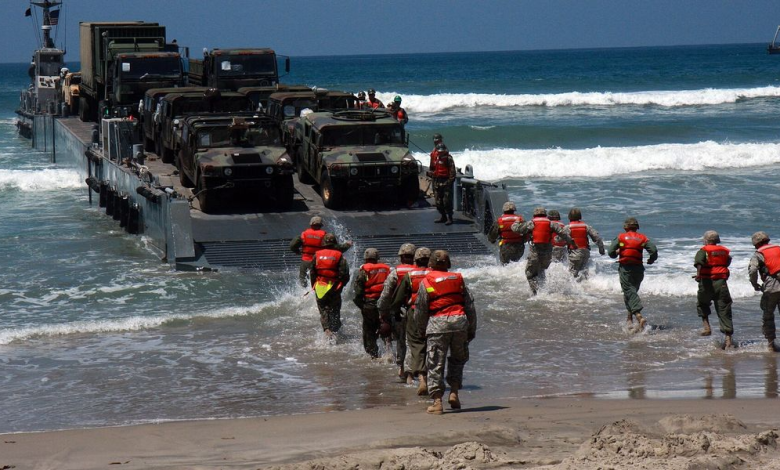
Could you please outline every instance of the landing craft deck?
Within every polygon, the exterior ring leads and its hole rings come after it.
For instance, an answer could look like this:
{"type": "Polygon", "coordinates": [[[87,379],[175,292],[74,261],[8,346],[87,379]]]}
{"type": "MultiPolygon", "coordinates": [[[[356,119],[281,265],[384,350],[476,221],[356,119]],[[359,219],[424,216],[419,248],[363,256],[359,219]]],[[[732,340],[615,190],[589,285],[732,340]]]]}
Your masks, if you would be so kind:
{"type": "Polygon", "coordinates": [[[288,249],[289,242],[306,228],[311,216],[319,215],[326,219],[326,228],[337,233],[340,238],[352,240],[358,252],[369,246],[378,248],[387,258],[394,257],[398,246],[405,242],[449,250],[456,255],[486,255],[491,253],[483,236],[506,197],[504,190],[493,190],[465,176],[460,180],[475,189],[472,208],[455,212],[456,223],[450,226],[432,223],[439,214],[427,199],[410,208],[363,206],[357,201],[353,209],[336,211],[325,208],[322,199],[313,187],[295,180],[295,198],[291,210],[284,212],[259,212],[247,210],[240,213],[208,214],[201,212],[191,189],[182,187],[174,165],[163,163],[156,155],[148,153],[143,165],[129,165],[102,148],[113,145],[103,131],[102,147],[91,147],[93,123],[85,123],[75,118],[54,119],[52,128],[57,163],[76,168],[93,185],[93,204],[106,205],[106,211],[133,233],[134,223],[140,224],[136,231],[149,239],[151,245],[161,258],[180,269],[250,268],[283,269],[297,266],[300,259],[288,249]],[[133,214],[140,220],[133,222],[133,214]]]}

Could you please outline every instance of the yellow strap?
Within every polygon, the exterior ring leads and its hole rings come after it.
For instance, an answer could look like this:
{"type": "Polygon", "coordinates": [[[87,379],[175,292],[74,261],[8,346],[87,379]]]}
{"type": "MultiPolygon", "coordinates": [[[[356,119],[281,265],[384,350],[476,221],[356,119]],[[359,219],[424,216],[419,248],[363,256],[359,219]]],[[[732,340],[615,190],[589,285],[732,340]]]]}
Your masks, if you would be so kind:
{"type": "Polygon", "coordinates": [[[432,287],[427,287],[426,290],[429,293],[433,292],[436,290],[432,287]]]}
{"type": "Polygon", "coordinates": [[[315,291],[317,298],[322,299],[332,287],[333,286],[333,282],[329,282],[325,284],[319,281],[318,280],[315,284],[315,291]]]}

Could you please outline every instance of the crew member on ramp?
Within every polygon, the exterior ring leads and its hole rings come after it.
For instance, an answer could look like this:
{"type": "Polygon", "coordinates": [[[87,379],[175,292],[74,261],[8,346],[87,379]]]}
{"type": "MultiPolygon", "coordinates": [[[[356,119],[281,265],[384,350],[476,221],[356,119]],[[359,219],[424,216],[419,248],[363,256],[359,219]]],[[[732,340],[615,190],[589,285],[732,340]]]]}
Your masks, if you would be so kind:
{"type": "Polygon", "coordinates": [[[440,216],[434,223],[444,223],[450,226],[453,222],[453,186],[456,176],[456,170],[454,161],[447,148],[443,143],[439,143],[431,156],[432,164],[426,175],[431,178],[434,191],[435,203],[440,216]]]}
{"type": "Polygon", "coordinates": [[[334,339],[341,326],[341,318],[340,314],[342,302],[341,294],[344,287],[350,279],[348,265],[341,251],[336,249],[337,240],[334,234],[328,233],[323,238],[321,249],[318,250],[314,256],[314,262],[310,271],[311,284],[314,291],[318,308],[320,313],[321,325],[328,339],[334,339]]]}
{"type": "Polygon", "coordinates": [[[385,281],[390,273],[390,266],[384,263],[379,263],[379,254],[376,248],[367,248],[364,253],[365,262],[359,269],[354,285],[355,296],[353,302],[361,310],[362,318],[362,333],[364,349],[373,359],[379,357],[377,341],[379,335],[383,338],[387,346],[387,353],[391,352],[391,335],[392,329],[389,318],[380,318],[377,302],[382,292],[385,281]]]}
{"type": "Polygon", "coordinates": [[[730,274],[728,267],[731,263],[732,258],[729,249],[720,245],[720,238],[718,232],[710,230],[704,233],[703,240],[705,244],[695,255],[694,262],[697,272],[695,278],[698,282],[697,303],[697,312],[703,323],[702,336],[711,336],[711,328],[708,317],[711,313],[710,304],[714,302],[716,312],[719,320],[720,330],[725,336],[724,349],[732,347],[733,324],[732,319],[732,300],[727,283],[730,274]]]}
{"type": "Polygon", "coordinates": [[[524,220],[521,214],[515,214],[516,210],[516,204],[510,201],[503,203],[502,209],[503,213],[493,224],[488,234],[488,239],[492,244],[499,240],[499,258],[502,265],[505,265],[511,262],[519,262],[525,250],[525,244],[527,237],[512,231],[511,227],[515,223],[523,223],[524,220]]]}

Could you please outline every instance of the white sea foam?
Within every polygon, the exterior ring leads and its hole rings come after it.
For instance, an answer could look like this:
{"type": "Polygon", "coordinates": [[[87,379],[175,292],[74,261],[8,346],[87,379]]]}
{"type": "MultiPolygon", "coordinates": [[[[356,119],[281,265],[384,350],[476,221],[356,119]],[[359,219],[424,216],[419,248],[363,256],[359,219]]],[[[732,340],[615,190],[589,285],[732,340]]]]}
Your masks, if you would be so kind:
{"type": "Polygon", "coordinates": [[[46,169],[33,171],[15,170],[6,170],[0,169],[0,190],[5,190],[14,189],[29,192],[35,192],[66,189],[75,189],[84,186],[83,182],[76,171],[63,169],[46,169]]]}
{"type": "MultiPolygon", "coordinates": [[[[708,141],[695,144],[667,144],[632,147],[599,147],[575,150],[558,148],[529,150],[508,148],[499,148],[487,150],[468,150],[453,153],[457,167],[472,165],[477,178],[485,180],[497,180],[509,178],[560,177],[603,177],[657,170],[700,171],[714,169],[755,167],[780,163],[780,144],[767,143],[735,144],[708,141]]],[[[414,156],[427,164],[428,154],[418,153],[414,156]]]]}
{"type": "MultiPolygon", "coordinates": [[[[472,108],[488,106],[497,107],[514,107],[533,106],[546,107],[591,106],[649,105],[665,107],[716,105],[736,102],[740,100],[769,97],[780,97],[780,87],[768,86],[764,87],[729,89],[715,89],[711,88],[695,90],[616,92],[571,92],[551,94],[515,94],[445,93],[429,95],[402,95],[404,108],[411,112],[422,113],[434,113],[453,108],[472,108]]],[[[376,93],[380,100],[386,103],[391,102],[396,92],[376,93]]]]}

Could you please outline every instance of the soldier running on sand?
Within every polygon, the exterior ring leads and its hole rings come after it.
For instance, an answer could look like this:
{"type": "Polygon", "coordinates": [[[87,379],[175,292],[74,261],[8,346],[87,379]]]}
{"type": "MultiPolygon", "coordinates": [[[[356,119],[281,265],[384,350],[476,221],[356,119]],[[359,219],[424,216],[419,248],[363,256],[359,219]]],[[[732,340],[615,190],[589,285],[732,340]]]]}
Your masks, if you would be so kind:
{"type": "Polygon", "coordinates": [[[760,231],[752,234],[751,241],[756,250],[749,263],[748,269],[750,282],[756,291],[762,292],[760,307],[762,311],[762,331],[767,341],[767,347],[770,352],[778,352],[775,344],[776,332],[774,313],[780,304],[780,255],[780,246],[769,244],[770,238],[766,232],[760,231]],[[761,286],[758,283],[759,276],[762,282],[761,286]]]}
{"type": "Polygon", "coordinates": [[[698,271],[695,277],[698,283],[697,302],[697,312],[703,323],[702,336],[711,336],[711,328],[708,317],[711,313],[710,304],[714,303],[716,312],[719,320],[720,330],[725,336],[724,349],[733,346],[732,339],[733,332],[732,311],[732,300],[727,283],[730,274],[728,267],[731,263],[732,258],[729,249],[720,245],[720,238],[718,232],[710,230],[704,233],[703,238],[705,245],[699,249],[694,258],[694,265],[698,271]]]}
{"type": "Polygon", "coordinates": [[[636,218],[630,217],[625,220],[623,227],[625,231],[613,240],[607,251],[610,258],[618,258],[619,268],[618,270],[621,288],[623,292],[625,305],[628,312],[627,317],[627,325],[630,331],[638,332],[644,329],[646,321],[641,312],[643,308],[638,292],[644,277],[643,251],[647,251],[649,256],[646,264],[650,265],[655,262],[658,256],[657,248],[653,242],[644,235],[638,232],[639,224],[636,218]],[[634,330],[633,323],[634,315],[638,321],[638,329],[634,330]]]}
{"type": "Polygon", "coordinates": [[[445,360],[447,364],[446,380],[450,387],[448,402],[452,410],[459,410],[461,406],[458,393],[462,387],[464,366],[469,358],[469,342],[474,339],[477,328],[477,315],[472,297],[468,290],[460,273],[449,272],[451,265],[448,253],[443,250],[436,250],[431,257],[431,271],[426,274],[420,285],[415,305],[414,320],[421,332],[425,332],[427,339],[427,349],[428,388],[433,404],[426,409],[428,413],[443,414],[442,398],[445,390],[445,360]]]}
{"type": "Polygon", "coordinates": [[[558,235],[567,243],[573,243],[563,225],[551,222],[544,207],[538,207],[534,209],[532,220],[522,223],[518,222],[512,225],[512,231],[524,235],[531,235],[531,244],[525,272],[533,295],[536,295],[545,276],[545,272],[552,260],[552,246],[551,241],[554,234],[558,235]]]}
{"type": "Polygon", "coordinates": [[[516,206],[514,202],[508,201],[503,204],[502,209],[503,213],[493,224],[487,236],[489,242],[492,243],[499,241],[499,258],[502,265],[505,265],[511,262],[519,262],[525,250],[526,237],[517,233],[512,231],[511,228],[514,223],[520,223],[525,222],[521,214],[515,214],[516,206]]]}
{"type": "Polygon", "coordinates": [[[337,240],[334,234],[328,233],[323,238],[321,249],[316,252],[310,274],[311,285],[315,293],[316,301],[320,314],[321,325],[329,340],[334,339],[341,326],[340,312],[342,303],[341,292],[350,279],[348,265],[340,250],[336,249],[337,240]]]}
{"type": "Polygon", "coordinates": [[[385,282],[378,303],[380,317],[392,324],[393,338],[396,342],[395,357],[399,378],[408,383],[412,382],[412,375],[405,371],[404,362],[407,351],[406,340],[406,330],[407,318],[406,311],[399,306],[392,308],[393,299],[400,283],[407,273],[415,269],[414,258],[416,247],[410,243],[405,243],[399,249],[398,255],[401,263],[392,269],[385,282]]]}

